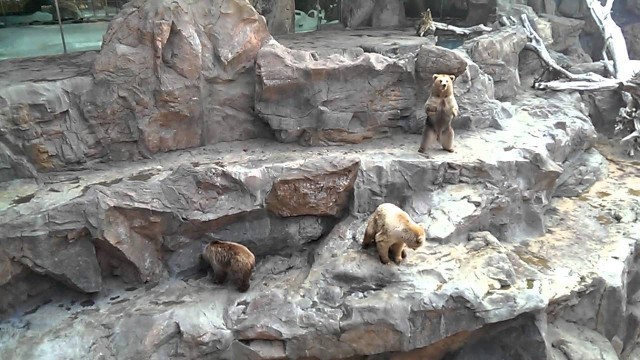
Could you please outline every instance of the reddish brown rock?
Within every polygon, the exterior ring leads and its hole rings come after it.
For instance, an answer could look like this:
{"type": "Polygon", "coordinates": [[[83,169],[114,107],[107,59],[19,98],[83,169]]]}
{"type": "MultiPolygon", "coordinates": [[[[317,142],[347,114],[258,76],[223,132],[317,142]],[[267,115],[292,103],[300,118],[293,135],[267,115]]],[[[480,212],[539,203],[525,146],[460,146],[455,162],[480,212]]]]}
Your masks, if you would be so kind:
{"type": "Polygon", "coordinates": [[[310,174],[303,172],[289,174],[276,180],[266,200],[267,208],[278,215],[284,217],[289,217],[306,215],[327,216],[339,216],[348,205],[350,195],[353,188],[359,166],[359,160],[348,164],[326,164],[327,169],[310,174]]]}
{"type": "Polygon", "coordinates": [[[391,128],[401,127],[412,114],[415,101],[414,60],[410,58],[393,58],[375,53],[365,53],[356,57],[336,54],[324,57],[309,51],[289,49],[274,41],[263,47],[258,54],[257,65],[259,74],[256,97],[256,111],[273,129],[278,140],[284,142],[298,142],[304,145],[329,145],[359,142],[367,138],[389,134],[391,128]]]}
{"type": "Polygon", "coordinates": [[[253,116],[253,102],[255,89],[253,69],[257,52],[270,37],[265,21],[248,2],[239,0],[210,0],[194,2],[161,0],[131,3],[113,20],[105,36],[102,50],[94,65],[95,86],[85,97],[85,115],[96,127],[113,158],[127,159],[159,152],[195,147],[222,141],[241,140],[269,135],[264,124],[253,116]]]}

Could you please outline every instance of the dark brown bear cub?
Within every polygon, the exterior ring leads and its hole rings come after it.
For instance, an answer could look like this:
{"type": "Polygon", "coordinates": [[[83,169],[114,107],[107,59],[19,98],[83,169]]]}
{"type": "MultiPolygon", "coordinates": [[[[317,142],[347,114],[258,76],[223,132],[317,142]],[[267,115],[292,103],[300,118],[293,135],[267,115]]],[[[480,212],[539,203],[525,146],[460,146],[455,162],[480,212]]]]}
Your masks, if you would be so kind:
{"type": "Polygon", "coordinates": [[[229,272],[235,281],[239,292],[245,292],[249,290],[250,286],[250,279],[255,267],[255,256],[248,248],[240,244],[236,243],[218,240],[212,240],[205,248],[202,255],[203,259],[210,265],[214,272],[214,283],[222,284],[226,279],[229,272]]]}

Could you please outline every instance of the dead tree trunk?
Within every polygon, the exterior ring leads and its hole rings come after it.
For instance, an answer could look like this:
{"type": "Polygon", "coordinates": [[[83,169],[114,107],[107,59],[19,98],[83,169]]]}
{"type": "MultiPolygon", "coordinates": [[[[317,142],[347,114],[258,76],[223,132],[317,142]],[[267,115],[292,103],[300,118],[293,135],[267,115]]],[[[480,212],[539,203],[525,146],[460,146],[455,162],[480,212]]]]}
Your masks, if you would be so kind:
{"type": "MultiPolygon", "coordinates": [[[[617,118],[616,131],[626,130],[631,133],[622,139],[620,143],[626,143],[632,140],[637,141],[640,137],[640,61],[630,60],[625,40],[620,28],[611,17],[611,11],[614,0],[607,0],[604,6],[599,0],[584,0],[589,8],[596,24],[599,28],[605,40],[603,55],[608,65],[609,54],[614,67],[609,67],[609,71],[612,78],[606,78],[594,73],[582,74],[574,74],[558,65],[552,58],[541,39],[532,27],[526,15],[521,15],[522,24],[529,38],[527,48],[535,52],[548,67],[555,70],[566,79],[546,82],[536,82],[533,87],[540,90],[553,90],[557,91],[568,90],[588,91],[620,90],[627,106],[621,109],[617,118]]],[[[634,148],[632,143],[628,153],[633,156],[634,148]]]]}
{"type": "Polygon", "coordinates": [[[433,24],[435,28],[444,31],[449,31],[454,33],[458,35],[468,35],[474,33],[479,33],[488,32],[492,30],[492,29],[486,26],[481,24],[465,28],[462,28],[447,24],[439,22],[434,21],[433,24]]]}
{"type": "Polygon", "coordinates": [[[605,41],[605,45],[603,51],[603,57],[607,61],[607,49],[611,56],[614,68],[612,74],[617,78],[623,81],[628,81],[634,74],[628,53],[626,42],[620,27],[616,24],[611,15],[611,12],[614,0],[607,0],[605,6],[601,5],[600,0],[585,0],[593,18],[601,33],[605,41]]]}

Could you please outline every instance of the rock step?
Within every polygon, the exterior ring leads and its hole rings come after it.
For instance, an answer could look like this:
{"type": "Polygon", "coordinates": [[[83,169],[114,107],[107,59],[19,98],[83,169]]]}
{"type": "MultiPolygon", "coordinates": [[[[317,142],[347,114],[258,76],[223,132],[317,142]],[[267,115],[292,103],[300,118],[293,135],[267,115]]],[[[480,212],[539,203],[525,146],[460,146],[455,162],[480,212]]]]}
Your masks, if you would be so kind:
{"type": "Polygon", "coordinates": [[[10,288],[13,280],[20,281],[25,269],[57,280],[76,290],[91,293],[101,291],[103,274],[120,276],[126,281],[154,283],[170,275],[181,276],[198,268],[197,256],[209,234],[246,244],[259,256],[291,253],[322,237],[346,211],[355,216],[370,214],[381,202],[392,202],[403,208],[427,228],[430,239],[445,243],[466,241],[468,231],[490,230],[501,240],[515,242],[544,233],[544,208],[554,193],[568,186],[572,189],[590,186],[598,177],[599,166],[580,166],[586,161],[597,162],[603,158],[596,152],[584,152],[593,145],[595,133],[591,124],[578,107],[558,108],[556,102],[570,103],[571,95],[557,94],[551,99],[523,98],[513,118],[503,124],[505,130],[466,131],[458,135],[457,150],[453,155],[434,148],[428,158],[416,153],[419,135],[404,135],[374,140],[358,145],[312,149],[283,144],[254,141],[227,144],[168,155],[162,158],[134,164],[109,164],[93,171],[52,175],[43,186],[15,184],[0,197],[5,199],[0,216],[5,220],[0,226],[0,258],[3,262],[3,289],[10,288]],[[562,162],[568,164],[571,174],[563,174],[562,162]],[[7,196],[15,189],[22,191],[18,198],[7,196]]]}
{"type": "Polygon", "coordinates": [[[524,351],[532,358],[546,359],[561,353],[570,358],[592,359],[591,354],[599,354],[601,359],[630,358],[619,354],[638,354],[633,334],[638,332],[636,286],[631,286],[638,275],[637,246],[640,222],[640,184],[623,172],[614,170],[611,178],[597,183],[588,193],[574,199],[551,199],[547,234],[522,244],[502,243],[488,232],[473,233],[467,244],[428,244],[410,254],[402,265],[381,266],[372,250],[361,250],[359,240],[364,230],[365,217],[348,216],[312,249],[302,251],[294,257],[268,256],[259,263],[249,292],[241,294],[205,279],[166,281],[155,287],[115,292],[80,305],[57,300],[14,322],[0,324],[0,358],[77,359],[91,357],[138,358],[143,355],[161,358],[190,358],[249,359],[306,358],[327,359],[326,348],[332,349],[331,359],[389,353],[410,358],[437,358],[452,350],[454,360],[507,358],[524,351]],[[499,348],[486,348],[487,339],[501,340],[499,348]],[[131,337],[145,340],[132,345],[131,337]]]}

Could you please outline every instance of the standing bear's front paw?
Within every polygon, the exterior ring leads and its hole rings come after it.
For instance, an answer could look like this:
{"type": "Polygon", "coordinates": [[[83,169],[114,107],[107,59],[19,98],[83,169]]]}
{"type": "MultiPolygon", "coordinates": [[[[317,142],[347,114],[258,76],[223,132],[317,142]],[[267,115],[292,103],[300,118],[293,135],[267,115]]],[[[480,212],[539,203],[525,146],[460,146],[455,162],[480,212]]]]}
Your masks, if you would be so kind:
{"type": "Polygon", "coordinates": [[[387,264],[391,261],[388,259],[383,258],[382,256],[379,256],[379,259],[381,263],[386,265],[387,264]]]}

